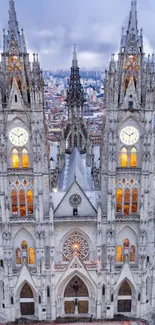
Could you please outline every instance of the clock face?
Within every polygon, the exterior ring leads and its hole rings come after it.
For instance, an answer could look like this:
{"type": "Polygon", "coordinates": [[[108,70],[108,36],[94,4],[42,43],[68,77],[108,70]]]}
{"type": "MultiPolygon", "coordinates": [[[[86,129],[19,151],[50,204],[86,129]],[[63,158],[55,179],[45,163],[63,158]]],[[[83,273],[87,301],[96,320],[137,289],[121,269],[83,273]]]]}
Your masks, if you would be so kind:
{"type": "Polygon", "coordinates": [[[9,138],[12,144],[16,146],[23,146],[27,143],[28,139],[28,135],[27,131],[23,128],[19,127],[16,127],[14,128],[10,131],[9,138]]]}
{"type": "Polygon", "coordinates": [[[124,144],[128,145],[132,145],[136,143],[139,139],[139,133],[137,129],[131,126],[128,126],[124,128],[121,131],[120,135],[120,139],[124,144]]]}

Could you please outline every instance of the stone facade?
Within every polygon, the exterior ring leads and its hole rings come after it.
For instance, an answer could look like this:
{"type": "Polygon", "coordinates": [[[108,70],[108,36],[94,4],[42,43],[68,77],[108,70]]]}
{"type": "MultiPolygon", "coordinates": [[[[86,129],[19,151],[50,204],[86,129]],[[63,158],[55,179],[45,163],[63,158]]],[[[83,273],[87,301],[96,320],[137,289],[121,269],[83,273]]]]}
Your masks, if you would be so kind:
{"type": "Polygon", "coordinates": [[[112,55],[110,65],[105,77],[105,102],[106,114],[103,119],[103,142],[100,149],[100,169],[95,166],[91,138],[83,124],[83,115],[84,95],[80,80],[76,51],[74,47],[70,83],[67,97],[68,115],[68,124],[58,147],[57,163],[55,171],[50,169],[49,145],[44,115],[43,80],[37,55],[33,55],[33,63],[29,61],[23,30],[19,31],[14,4],[14,0],[9,0],[9,33],[4,33],[0,72],[0,242],[0,316],[10,321],[25,315],[35,315],[39,320],[48,319],[55,319],[60,316],[76,314],[92,315],[97,318],[113,318],[117,313],[140,317],[144,317],[155,308],[155,238],[154,215],[154,142],[155,138],[154,125],[155,98],[154,87],[154,56],[144,60],[142,32],[138,34],[137,23],[136,1],[132,1],[127,35],[122,34],[120,51],[117,63],[112,55]]]}

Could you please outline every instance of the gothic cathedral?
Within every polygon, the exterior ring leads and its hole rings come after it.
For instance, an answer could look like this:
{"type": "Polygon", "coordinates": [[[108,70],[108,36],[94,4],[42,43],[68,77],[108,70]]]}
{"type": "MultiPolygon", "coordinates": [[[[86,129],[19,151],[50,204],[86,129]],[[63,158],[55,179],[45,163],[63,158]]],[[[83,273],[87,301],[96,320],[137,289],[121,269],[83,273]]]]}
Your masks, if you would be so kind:
{"type": "Polygon", "coordinates": [[[155,68],[154,55],[146,59],[143,48],[143,34],[138,32],[136,0],[132,1],[127,33],[122,32],[120,49],[117,62],[112,54],[108,71],[105,72],[104,89],[104,107],[102,143],[100,149],[100,167],[96,166],[94,150],[89,132],[83,120],[83,110],[85,99],[83,88],[81,84],[76,48],[74,48],[70,79],[66,101],[68,112],[67,126],[63,126],[62,135],[57,150],[56,168],[50,168],[50,144],[48,138],[48,129],[44,114],[44,83],[37,55],[33,54],[33,62],[30,62],[23,31],[18,28],[14,0],[9,0],[9,20],[8,31],[3,31],[3,50],[0,67],[0,238],[0,320],[13,321],[17,318],[28,316],[40,320],[54,320],[58,317],[86,315],[99,319],[104,318],[112,318],[117,314],[146,318],[148,314],[155,309],[155,263],[154,188],[155,136],[154,128],[155,94],[155,68]]]}

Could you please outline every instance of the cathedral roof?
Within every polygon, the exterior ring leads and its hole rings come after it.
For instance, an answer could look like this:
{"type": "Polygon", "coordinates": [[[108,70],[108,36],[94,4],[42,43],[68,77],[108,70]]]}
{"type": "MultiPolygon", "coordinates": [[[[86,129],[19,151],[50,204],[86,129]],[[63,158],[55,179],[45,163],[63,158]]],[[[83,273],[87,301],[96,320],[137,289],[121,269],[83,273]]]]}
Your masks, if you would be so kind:
{"type": "Polygon", "coordinates": [[[87,167],[86,164],[86,156],[81,154],[80,154],[79,150],[75,147],[70,155],[66,154],[66,160],[65,165],[64,167],[60,173],[58,185],[59,190],[62,191],[67,190],[71,185],[74,181],[74,179],[78,179],[77,180],[82,189],[86,191],[90,191],[93,190],[92,178],[91,173],[91,168],[87,167]]]}

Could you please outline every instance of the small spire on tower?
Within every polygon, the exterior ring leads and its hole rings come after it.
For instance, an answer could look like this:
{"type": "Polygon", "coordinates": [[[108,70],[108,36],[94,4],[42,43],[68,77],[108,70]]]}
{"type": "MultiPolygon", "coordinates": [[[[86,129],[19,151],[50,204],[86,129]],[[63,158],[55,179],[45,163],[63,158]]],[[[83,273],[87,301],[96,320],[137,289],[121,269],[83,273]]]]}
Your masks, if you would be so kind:
{"type": "Polygon", "coordinates": [[[72,64],[72,68],[78,68],[78,62],[77,57],[76,44],[74,44],[73,57],[72,64]]]}

